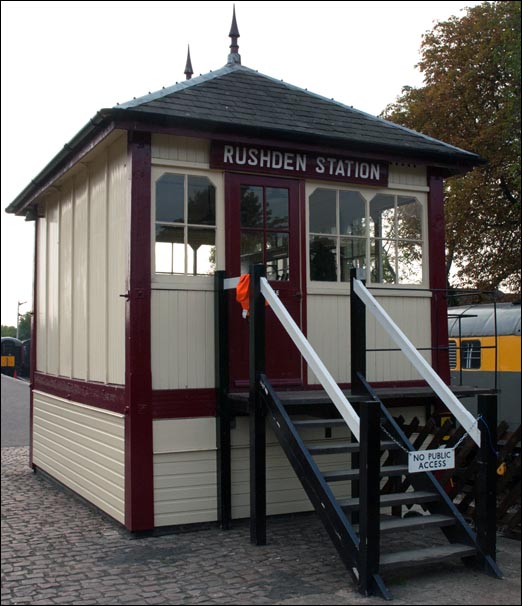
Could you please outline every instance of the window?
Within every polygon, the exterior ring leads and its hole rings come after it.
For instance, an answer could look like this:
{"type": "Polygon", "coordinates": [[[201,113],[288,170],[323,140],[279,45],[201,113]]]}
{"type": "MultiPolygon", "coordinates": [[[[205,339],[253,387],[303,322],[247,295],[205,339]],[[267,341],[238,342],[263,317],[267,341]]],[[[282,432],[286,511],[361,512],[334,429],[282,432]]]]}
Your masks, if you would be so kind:
{"type": "Polygon", "coordinates": [[[318,188],[309,196],[309,246],[310,280],[324,282],[348,282],[351,267],[369,269],[367,280],[372,283],[383,284],[421,284],[423,280],[423,211],[422,204],[415,197],[403,195],[377,194],[367,200],[359,191],[318,188]]]}
{"type": "Polygon", "coordinates": [[[481,365],[481,344],[479,340],[462,340],[461,343],[460,360],[462,369],[480,369],[481,365]]]}
{"type": "Polygon", "coordinates": [[[311,280],[319,281],[350,282],[350,267],[364,267],[366,263],[366,220],[365,199],[356,191],[340,191],[325,189],[318,189],[310,196],[309,205],[309,226],[310,238],[309,247],[311,280]]]}
{"type": "Polygon", "coordinates": [[[202,275],[214,274],[215,269],[215,256],[216,194],[215,187],[207,177],[169,173],[165,173],[156,181],[155,192],[155,272],[163,274],[202,275]]]}
{"type": "Polygon", "coordinates": [[[266,267],[266,275],[269,280],[288,281],[290,273],[289,256],[289,192],[287,188],[242,185],[240,192],[240,221],[241,225],[240,260],[241,274],[248,273],[250,264],[255,263],[264,263],[266,267]]]}

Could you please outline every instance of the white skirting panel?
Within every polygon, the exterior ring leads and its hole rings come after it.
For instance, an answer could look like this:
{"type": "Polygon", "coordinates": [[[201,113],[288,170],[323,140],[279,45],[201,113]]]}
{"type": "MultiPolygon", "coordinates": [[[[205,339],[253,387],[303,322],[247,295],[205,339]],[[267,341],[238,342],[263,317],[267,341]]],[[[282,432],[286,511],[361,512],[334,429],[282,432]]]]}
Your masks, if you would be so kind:
{"type": "MultiPolygon", "coordinates": [[[[213,521],[217,520],[217,481],[215,423],[215,418],[154,420],[154,499],[155,527],[161,526],[213,521]]],[[[312,510],[311,505],[301,485],[270,429],[267,433],[267,511],[269,515],[312,510]]],[[[232,430],[232,518],[249,518],[249,443],[248,418],[238,418],[236,428],[232,430]]],[[[321,470],[330,470],[350,466],[349,454],[320,456],[321,470]]],[[[306,439],[315,444],[338,440],[348,436],[348,430],[333,428],[332,438],[325,440],[321,430],[307,429],[306,439]]],[[[334,494],[345,497],[350,495],[348,482],[339,482],[334,488],[334,494]]]]}
{"type": "Polygon", "coordinates": [[[34,408],[33,423],[33,464],[120,522],[124,523],[125,512],[124,477],[124,415],[73,402],[34,390],[33,395],[34,408]]]}

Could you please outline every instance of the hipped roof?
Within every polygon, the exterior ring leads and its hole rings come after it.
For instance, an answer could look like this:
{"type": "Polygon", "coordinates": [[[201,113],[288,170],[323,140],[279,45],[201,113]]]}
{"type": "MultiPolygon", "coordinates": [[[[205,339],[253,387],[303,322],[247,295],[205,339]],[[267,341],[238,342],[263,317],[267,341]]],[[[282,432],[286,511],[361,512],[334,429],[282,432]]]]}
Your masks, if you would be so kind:
{"type": "Polygon", "coordinates": [[[317,146],[332,147],[344,152],[373,154],[378,157],[420,162],[443,168],[446,175],[463,173],[484,162],[480,156],[355,109],[339,102],[275,79],[239,64],[232,64],[217,70],[108,109],[102,109],[63,149],[7,208],[7,212],[23,214],[34,200],[35,195],[51,183],[58,172],[83,148],[111,124],[116,128],[131,128],[136,124],[146,125],[152,131],[156,128],[181,128],[217,137],[235,136],[271,139],[317,146]]]}

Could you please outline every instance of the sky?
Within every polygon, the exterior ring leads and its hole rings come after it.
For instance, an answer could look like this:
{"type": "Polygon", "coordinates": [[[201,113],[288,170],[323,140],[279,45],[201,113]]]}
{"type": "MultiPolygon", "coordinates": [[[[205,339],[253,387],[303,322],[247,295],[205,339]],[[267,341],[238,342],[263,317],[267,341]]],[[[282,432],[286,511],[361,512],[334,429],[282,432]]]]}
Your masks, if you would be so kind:
{"type": "MultiPolygon", "coordinates": [[[[99,110],[183,81],[188,43],[195,75],[203,74],[226,65],[233,2],[77,1],[63,2],[1,1],[1,324],[16,325],[17,309],[22,314],[32,309],[34,242],[34,223],[4,212],[6,207],[99,110]]],[[[428,1],[418,2],[340,1],[326,2],[235,1],[242,65],[377,116],[398,97],[403,86],[422,86],[422,75],[416,68],[423,34],[451,16],[462,16],[464,7],[476,6],[479,2],[428,1]]]]}

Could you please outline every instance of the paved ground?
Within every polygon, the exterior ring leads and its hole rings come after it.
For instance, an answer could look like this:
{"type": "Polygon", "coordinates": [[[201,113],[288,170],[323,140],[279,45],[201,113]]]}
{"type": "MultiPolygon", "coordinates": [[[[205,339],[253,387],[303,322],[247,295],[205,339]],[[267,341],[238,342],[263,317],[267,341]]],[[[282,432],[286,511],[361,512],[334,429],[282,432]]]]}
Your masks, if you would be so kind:
{"type": "MultiPolygon", "coordinates": [[[[73,605],[126,604],[384,604],[379,598],[364,598],[354,591],[350,578],[314,515],[275,518],[269,521],[268,532],[269,545],[262,547],[250,546],[246,522],[236,523],[231,531],[224,532],[212,526],[197,531],[135,539],[106,517],[28,469],[28,448],[2,447],[2,604],[69,604],[73,605]]],[[[388,584],[397,604],[491,604],[520,605],[520,542],[500,537],[498,561],[505,575],[505,580],[497,580],[458,564],[445,564],[393,577],[388,584]]]]}

